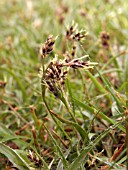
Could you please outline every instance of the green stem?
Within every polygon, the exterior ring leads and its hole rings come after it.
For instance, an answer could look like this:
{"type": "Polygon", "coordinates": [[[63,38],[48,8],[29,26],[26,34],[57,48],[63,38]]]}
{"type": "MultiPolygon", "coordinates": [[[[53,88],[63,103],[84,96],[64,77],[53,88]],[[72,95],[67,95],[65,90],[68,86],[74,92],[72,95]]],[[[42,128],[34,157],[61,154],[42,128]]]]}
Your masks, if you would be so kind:
{"type": "Polygon", "coordinates": [[[69,164],[68,166],[68,162],[65,157],[62,151],[61,150],[61,149],[52,135],[46,126],[44,124],[44,127],[47,131],[49,135],[50,136],[52,141],[56,148],[56,149],[58,152],[62,160],[63,164],[66,170],[67,168],[68,170],[69,164]]]}
{"type": "Polygon", "coordinates": [[[48,112],[51,116],[52,118],[59,128],[67,138],[70,142],[71,144],[71,140],[69,136],[68,135],[59,124],[56,119],[53,115],[53,113],[52,115],[49,107],[44,97],[43,99],[44,103],[48,112]]]}
{"type": "Polygon", "coordinates": [[[76,119],[72,111],[71,110],[69,105],[66,99],[65,98],[64,96],[62,100],[62,101],[64,104],[67,110],[71,116],[74,122],[77,123],[76,119]]]}
{"type": "Polygon", "coordinates": [[[61,92],[61,95],[60,96],[62,97],[58,98],[62,101],[70,115],[75,123],[77,123],[76,119],[75,118],[74,113],[71,111],[70,106],[67,100],[64,92],[60,84],[59,88],[61,92]]]}
{"type": "Polygon", "coordinates": [[[83,89],[85,96],[86,99],[89,100],[89,96],[87,88],[85,81],[85,78],[82,73],[81,70],[78,69],[78,71],[82,79],[83,89]]]}

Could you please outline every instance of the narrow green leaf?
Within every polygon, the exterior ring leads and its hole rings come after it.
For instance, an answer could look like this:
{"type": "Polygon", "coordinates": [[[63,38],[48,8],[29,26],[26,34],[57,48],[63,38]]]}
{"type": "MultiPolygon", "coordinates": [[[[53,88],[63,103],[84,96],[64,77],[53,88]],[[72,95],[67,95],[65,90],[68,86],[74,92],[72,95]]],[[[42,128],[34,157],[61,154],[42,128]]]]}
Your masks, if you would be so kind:
{"type": "Polygon", "coordinates": [[[0,69],[7,72],[14,77],[14,78],[22,91],[24,99],[26,98],[26,91],[24,86],[19,77],[12,71],[4,67],[0,67],[0,69]]]}
{"type": "Polygon", "coordinates": [[[55,146],[62,160],[63,164],[65,168],[68,168],[68,163],[64,156],[63,151],[62,153],[61,149],[54,138],[53,137],[52,135],[46,126],[44,124],[44,126],[48,133],[51,138],[51,140],[55,146]]]}
{"type": "Polygon", "coordinates": [[[34,168],[30,167],[28,163],[20,156],[16,150],[14,150],[11,148],[2,143],[0,143],[0,152],[6,156],[15,166],[21,170],[34,170],[34,168]]]}
{"type": "Polygon", "coordinates": [[[106,89],[102,86],[104,85],[101,85],[93,75],[88,71],[86,71],[88,75],[91,79],[94,84],[98,90],[99,92],[103,93],[107,93],[106,89]]]}
{"type": "Polygon", "coordinates": [[[7,128],[6,127],[4,124],[0,123],[0,137],[2,137],[6,138],[4,137],[9,138],[16,136],[15,135],[12,131],[7,128]]]}
{"type": "Polygon", "coordinates": [[[103,139],[112,129],[114,129],[119,126],[119,123],[116,123],[116,124],[110,127],[106,130],[93,141],[93,143],[91,143],[86,147],[84,148],[86,149],[83,149],[79,156],[73,161],[69,169],[70,170],[78,170],[78,169],[83,162],[85,160],[88,153],[89,152],[95,147],[97,143],[103,139]]]}
{"type": "Polygon", "coordinates": [[[125,64],[125,68],[124,72],[125,78],[125,82],[127,82],[125,90],[126,90],[126,95],[128,99],[128,57],[126,57],[125,61],[126,59],[125,64]]]}
{"type": "MultiPolygon", "coordinates": [[[[78,105],[83,108],[90,113],[95,115],[97,112],[99,116],[103,119],[109,123],[114,125],[115,123],[116,125],[116,121],[111,119],[112,118],[107,117],[105,114],[100,111],[98,111],[94,108],[87,105],[88,104],[83,103],[80,101],[74,98],[74,102],[78,105]]],[[[124,132],[125,132],[125,128],[123,126],[119,125],[119,128],[124,132]]]]}
{"type": "Polygon", "coordinates": [[[125,51],[122,52],[117,55],[110,58],[107,63],[105,63],[101,69],[101,71],[102,71],[115,60],[117,59],[115,58],[117,58],[124,55],[125,53],[125,51]]]}
{"type": "Polygon", "coordinates": [[[78,124],[74,122],[67,120],[61,117],[52,111],[50,111],[54,116],[62,122],[70,125],[74,126],[76,130],[77,130],[81,137],[85,142],[85,144],[88,140],[88,135],[86,131],[78,124]]]}
{"type": "MultiPolygon", "coordinates": [[[[115,90],[111,88],[109,81],[101,75],[100,75],[105,85],[107,90],[108,90],[115,101],[116,101],[118,108],[122,114],[124,112],[124,108],[123,110],[121,99],[120,101],[115,93],[115,90]]],[[[100,73],[99,72],[99,74],[100,74],[100,73]]]]}

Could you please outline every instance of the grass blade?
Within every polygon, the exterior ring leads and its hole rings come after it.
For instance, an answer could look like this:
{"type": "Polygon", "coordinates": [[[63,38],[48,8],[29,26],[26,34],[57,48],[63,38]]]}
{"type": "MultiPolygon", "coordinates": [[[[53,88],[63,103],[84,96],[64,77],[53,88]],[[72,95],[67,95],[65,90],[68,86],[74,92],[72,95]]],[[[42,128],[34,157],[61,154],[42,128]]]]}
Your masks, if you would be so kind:
{"type": "MultiPolygon", "coordinates": [[[[116,121],[111,119],[112,118],[107,117],[105,114],[100,111],[96,110],[95,108],[91,107],[84,103],[83,103],[80,101],[74,98],[74,102],[78,105],[83,108],[90,113],[96,115],[94,114],[98,113],[100,117],[109,123],[114,125],[115,123],[116,125],[116,121]]],[[[123,126],[119,125],[119,128],[124,132],[125,132],[125,128],[123,126]]]]}
{"type": "Polygon", "coordinates": [[[78,132],[83,140],[88,141],[88,135],[86,131],[78,124],[74,122],[67,120],[61,117],[52,111],[50,111],[54,116],[62,122],[70,125],[74,126],[75,128],[78,132]]]}
{"type": "Polygon", "coordinates": [[[88,153],[89,152],[95,147],[97,143],[103,139],[112,129],[114,129],[119,126],[119,123],[116,123],[116,124],[110,127],[106,130],[93,141],[93,143],[89,144],[80,154],[74,161],[71,165],[69,169],[70,170],[77,170],[86,158],[86,157],[88,153]]]}
{"type": "Polygon", "coordinates": [[[2,143],[0,143],[0,152],[6,156],[15,166],[21,170],[34,170],[34,169],[30,167],[28,163],[18,154],[16,150],[14,150],[11,148],[2,143]]]}
{"type": "Polygon", "coordinates": [[[51,139],[57,150],[62,160],[63,164],[65,168],[68,168],[68,163],[64,156],[64,155],[61,150],[61,148],[60,148],[55,140],[50,132],[45,125],[44,126],[48,133],[51,138],[51,139]]]}

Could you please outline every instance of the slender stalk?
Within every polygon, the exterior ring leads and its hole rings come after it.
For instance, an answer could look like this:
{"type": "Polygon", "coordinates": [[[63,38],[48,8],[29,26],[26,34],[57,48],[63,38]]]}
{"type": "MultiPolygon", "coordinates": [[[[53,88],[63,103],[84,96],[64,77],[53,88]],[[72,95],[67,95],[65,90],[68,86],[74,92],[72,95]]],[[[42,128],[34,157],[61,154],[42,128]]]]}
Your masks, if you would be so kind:
{"type": "Polygon", "coordinates": [[[56,141],[53,137],[52,135],[45,125],[44,126],[44,127],[47,131],[52,140],[53,144],[55,145],[58,152],[61,157],[62,160],[65,168],[68,169],[68,162],[65,157],[62,151],[61,150],[61,149],[58,145],[56,141]]]}
{"type": "Polygon", "coordinates": [[[58,123],[56,119],[53,115],[53,113],[52,115],[49,107],[44,97],[43,99],[44,103],[46,107],[47,111],[51,116],[54,121],[59,128],[67,138],[70,142],[71,143],[72,143],[70,137],[68,135],[58,123]]]}
{"type": "Polygon", "coordinates": [[[71,116],[74,122],[77,123],[77,121],[75,117],[73,112],[72,112],[68,103],[66,99],[65,100],[65,97],[63,102],[67,110],[71,116]]]}
{"type": "Polygon", "coordinates": [[[61,89],[63,97],[62,96],[62,101],[70,115],[75,123],[77,123],[76,119],[73,112],[71,111],[68,101],[67,101],[65,96],[63,90],[61,89]]]}
{"type": "Polygon", "coordinates": [[[45,72],[45,68],[44,63],[44,59],[42,59],[42,64],[43,76],[44,78],[45,72]]]}
{"type": "MultiPolygon", "coordinates": [[[[119,63],[118,62],[116,58],[118,57],[115,57],[114,53],[113,55],[113,51],[111,47],[110,49],[110,53],[111,51],[112,56],[114,56],[113,58],[113,62],[116,68],[119,69],[120,69],[119,63]]],[[[117,72],[119,79],[122,80],[122,77],[120,72],[117,72]]],[[[120,56],[119,54],[118,56],[120,56]]]]}
{"type": "Polygon", "coordinates": [[[89,100],[89,96],[87,87],[85,81],[85,79],[81,71],[82,70],[78,70],[79,73],[82,79],[83,89],[85,96],[86,99],[89,100]]]}

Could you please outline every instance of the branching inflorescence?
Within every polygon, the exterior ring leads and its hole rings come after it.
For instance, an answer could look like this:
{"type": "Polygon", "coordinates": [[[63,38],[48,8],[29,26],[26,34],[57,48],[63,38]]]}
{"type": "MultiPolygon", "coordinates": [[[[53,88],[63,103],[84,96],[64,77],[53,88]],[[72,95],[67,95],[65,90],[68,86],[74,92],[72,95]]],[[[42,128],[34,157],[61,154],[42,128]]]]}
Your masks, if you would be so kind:
{"type": "MultiPolygon", "coordinates": [[[[71,52],[71,54],[67,52],[64,56],[64,60],[60,60],[58,55],[55,54],[55,56],[48,64],[44,62],[46,56],[52,53],[54,44],[58,37],[53,38],[53,36],[51,35],[49,35],[46,41],[40,48],[40,55],[43,61],[43,69],[41,69],[42,87],[43,89],[47,87],[55,96],[61,99],[62,94],[61,94],[64,89],[64,82],[70,68],[75,69],[79,69],[79,68],[87,70],[88,69],[93,68],[96,63],[88,61],[83,61],[89,56],[87,55],[83,56],[79,58],[75,58],[76,45],[73,44],[71,52]]],[[[65,38],[70,41],[74,42],[75,41],[83,41],[83,39],[85,39],[87,34],[85,30],[82,30],[78,31],[77,29],[77,25],[73,23],[67,30],[66,33],[65,38]]]]}

